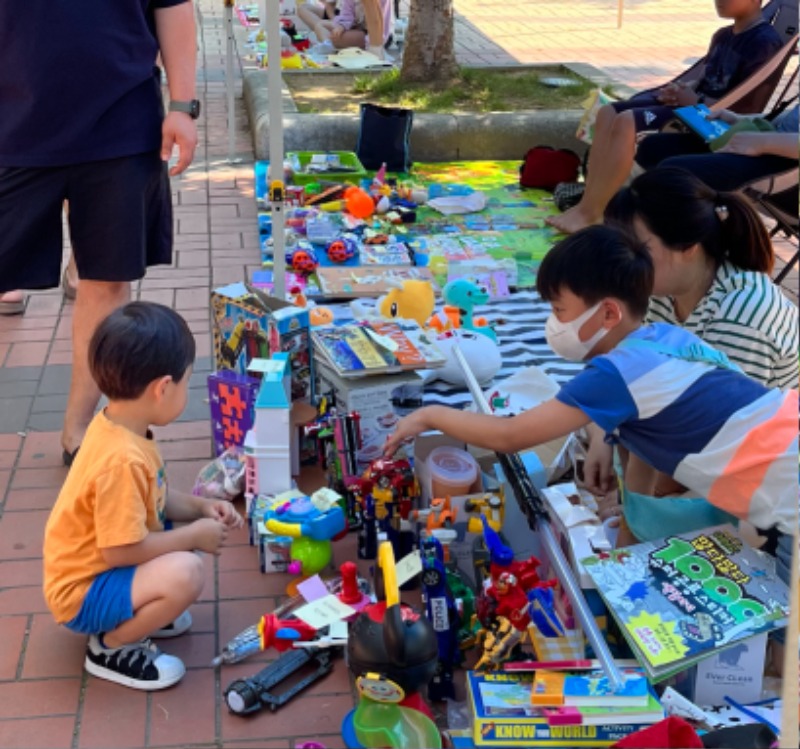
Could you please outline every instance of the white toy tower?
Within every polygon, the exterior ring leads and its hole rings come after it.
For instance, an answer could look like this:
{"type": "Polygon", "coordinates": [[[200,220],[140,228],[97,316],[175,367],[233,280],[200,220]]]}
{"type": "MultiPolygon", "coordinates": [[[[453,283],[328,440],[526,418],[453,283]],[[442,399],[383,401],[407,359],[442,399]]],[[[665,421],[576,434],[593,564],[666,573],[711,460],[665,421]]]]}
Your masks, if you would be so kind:
{"type": "Polygon", "coordinates": [[[253,477],[257,494],[278,494],[292,488],[292,455],[295,436],[291,422],[291,373],[288,354],[284,352],[274,353],[270,360],[258,363],[263,375],[255,405],[255,426],[247,432],[244,445],[249,474],[253,477]]]}

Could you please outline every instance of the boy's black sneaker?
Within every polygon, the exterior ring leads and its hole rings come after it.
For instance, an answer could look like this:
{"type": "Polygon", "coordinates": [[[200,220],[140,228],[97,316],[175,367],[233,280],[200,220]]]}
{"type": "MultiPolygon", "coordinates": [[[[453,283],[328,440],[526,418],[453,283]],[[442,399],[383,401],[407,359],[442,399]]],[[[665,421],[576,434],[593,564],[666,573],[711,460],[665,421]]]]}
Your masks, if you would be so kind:
{"type": "Polygon", "coordinates": [[[163,689],[173,685],[185,675],[185,666],[179,658],[162,653],[149,639],[117,648],[104,648],[97,635],[91,635],[88,642],[85,663],[85,670],[94,676],[136,689],[149,691],[163,689]]]}

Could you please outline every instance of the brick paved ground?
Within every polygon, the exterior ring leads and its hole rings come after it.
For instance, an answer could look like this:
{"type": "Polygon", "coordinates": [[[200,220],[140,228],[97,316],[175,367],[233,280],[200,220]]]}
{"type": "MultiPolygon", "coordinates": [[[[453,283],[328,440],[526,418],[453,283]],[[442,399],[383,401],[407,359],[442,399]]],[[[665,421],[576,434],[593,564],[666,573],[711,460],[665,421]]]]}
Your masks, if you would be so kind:
{"type": "MultiPolygon", "coordinates": [[[[241,533],[219,559],[207,564],[207,584],[202,599],[193,609],[195,625],[191,633],[167,647],[186,661],[190,673],[177,688],[149,696],[86,677],[82,672],[83,639],[57,628],[46,611],[40,588],[42,532],[48,512],[67,472],[60,464],[59,434],[69,379],[71,306],[57,290],[32,295],[23,318],[0,318],[0,706],[0,747],[164,747],[168,746],[285,747],[315,736],[329,747],[340,747],[339,720],[352,701],[344,664],[303,698],[274,715],[265,714],[248,721],[232,717],[219,705],[220,690],[235,677],[252,672],[258,660],[216,673],[207,666],[220,645],[271,608],[282,589],[279,582],[256,572],[254,555],[241,533]]],[[[199,93],[205,104],[200,145],[193,169],[173,184],[177,230],[174,267],[154,269],[134,290],[134,297],[170,304],[187,318],[198,340],[198,359],[188,408],[180,421],[158,432],[173,486],[187,488],[211,453],[203,381],[211,366],[207,301],[210,287],[245,277],[258,263],[251,148],[241,108],[237,111],[236,149],[243,161],[228,165],[224,89],[224,31],[219,0],[199,0],[202,13],[199,93]]],[[[623,82],[639,88],[673,74],[700,55],[716,24],[712,4],[689,0],[629,0],[622,30],[616,30],[616,3],[610,0],[527,0],[456,0],[458,50],[461,61],[497,64],[549,61],[582,61],[602,67],[623,82]]]]}

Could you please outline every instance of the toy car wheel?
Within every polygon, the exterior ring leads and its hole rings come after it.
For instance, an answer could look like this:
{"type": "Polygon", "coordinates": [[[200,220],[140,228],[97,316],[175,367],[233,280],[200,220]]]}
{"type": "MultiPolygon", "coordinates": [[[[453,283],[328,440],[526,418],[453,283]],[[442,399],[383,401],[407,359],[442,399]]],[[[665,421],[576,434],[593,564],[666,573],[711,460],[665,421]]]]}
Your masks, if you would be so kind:
{"type": "Polygon", "coordinates": [[[234,681],[228,688],[225,693],[225,700],[229,710],[236,714],[244,714],[253,711],[259,704],[259,699],[257,694],[246,681],[234,681]]]}
{"type": "Polygon", "coordinates": [[[424,570],[422,577],[423,586],[432,588],[440,585],[442,578],[441,573],[435,569],[424,570]]]}

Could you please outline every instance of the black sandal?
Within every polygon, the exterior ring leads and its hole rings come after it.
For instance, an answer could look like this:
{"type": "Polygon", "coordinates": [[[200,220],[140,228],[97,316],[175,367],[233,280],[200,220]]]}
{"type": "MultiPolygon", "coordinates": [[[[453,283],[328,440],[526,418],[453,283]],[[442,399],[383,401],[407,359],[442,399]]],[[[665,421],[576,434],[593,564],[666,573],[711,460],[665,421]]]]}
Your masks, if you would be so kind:
{"type": "Polygon", "coordinates": [[[79,450],[79,446],[73,450],[75,451],[70,452],[64,449],[62,453],[62,460],[65,467],[71,467],[74,461],[79,450]]]}

